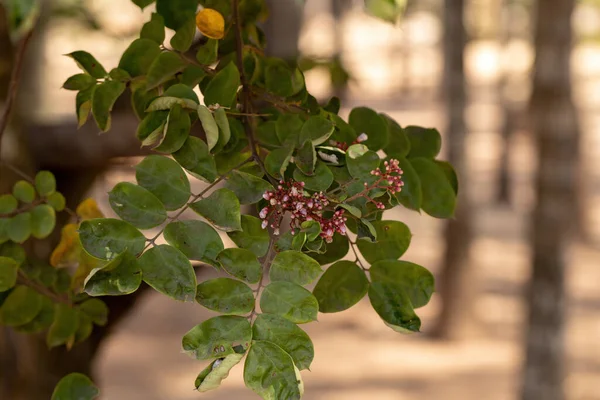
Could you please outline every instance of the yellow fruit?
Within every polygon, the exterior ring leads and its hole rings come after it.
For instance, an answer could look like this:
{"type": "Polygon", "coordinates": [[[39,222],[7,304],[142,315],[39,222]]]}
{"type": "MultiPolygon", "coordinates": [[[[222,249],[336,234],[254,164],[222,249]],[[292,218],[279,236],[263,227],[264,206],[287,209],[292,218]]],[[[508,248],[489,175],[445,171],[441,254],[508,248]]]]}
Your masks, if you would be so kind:
{"type": "Polygon", "coordinates": [[[200,32],[204,35],[210,38],[215,39],[222,39],[224,35],[225,22],[223,16],[217,11],[213,9],[205,8],[199,12],[196,16],[196,24],[200,32]]]}

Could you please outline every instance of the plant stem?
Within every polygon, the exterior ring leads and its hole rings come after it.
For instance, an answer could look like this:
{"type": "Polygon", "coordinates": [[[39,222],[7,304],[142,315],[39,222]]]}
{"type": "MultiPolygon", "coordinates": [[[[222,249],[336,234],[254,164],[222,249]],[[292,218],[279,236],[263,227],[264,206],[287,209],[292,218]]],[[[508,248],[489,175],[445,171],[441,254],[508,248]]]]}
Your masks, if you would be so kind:
{"type": "Polygon", "coordinates": [[[59,302],[71,306],[72,304],[70,300],[51,291],[46,287],[30,279],[20,270],[18,272],[18,282],[35,290],[41,294],[46,296],[57,302],[59,302]]]}
{"type": "Polygon", "coordinates": [[[271,236],[267,253],[262,260],[261,265],[262,269],[262,273],[257,287],[254,291],[256,294],[255,303],[253,308],[251,312],[247,318],[251,321],[257,314],[256,310],[256,306],[258,301],[258,297],[263,286],[265,276],[267,272],[267,268],[270,264],[272,257],[272,252],[274,248],[274,240],[271,236]]]}
{"type": "MultiPolygon", "coordinates": [[[[224,174],[220,176],[212,183],[204,189],[197,195],[193,195],[191,200],[180,210],[172,217],[168,219],[172,221],[176,221],[194,202],[203,197],[207,192],[213,188],[223,180],[234,170],[238,169],[244,165],[252,161],[253,160],[252,156],[241,163],[237,165],[228,171],[224,174]]],[[[145,247],[144,251],[150,246],[155,244],[156,239],[162,235],[165,229],[166,228],[162,228],[153,238],[147,239],[148,243],[145,247]]]]}
{"type": "Polygon", "coordinates": [[[9,88],[3,112],[0,121],[0,155],[1,153],[1,147],[2,137],[8,125],[16,97],[21,75],[23,63],[28,45],[33,35],[33,27],[21,40],[18,46],[15,60],[15,64],[12,70],[9,88]]]}
{"type": "Polygon", "coordinates": [[[368,268],[366,268],[360,259],[359,255],[355,247],[356,243],[349,240],[350,246],[356,258],[355,262],[365,271],[368,271],[368,268]]]}

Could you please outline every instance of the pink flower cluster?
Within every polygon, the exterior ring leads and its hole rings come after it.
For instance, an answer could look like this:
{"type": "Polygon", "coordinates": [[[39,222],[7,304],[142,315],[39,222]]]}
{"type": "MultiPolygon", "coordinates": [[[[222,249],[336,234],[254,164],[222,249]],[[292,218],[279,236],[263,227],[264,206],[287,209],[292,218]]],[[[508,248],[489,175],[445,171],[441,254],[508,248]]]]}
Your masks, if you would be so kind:
{"type": "MultiPolygon", "coordinates": [[[[371,175],[379,177],[379,179],[370,187],[365,181],[365,189],[369,190],[380,187],[385,189],[391,194],[395,194],[401,191],[404,184],[405,183],[401,180],[403,172],[399,165],[399,161],[395,159],[391,159],[389,162],[385,160],[384,164],[385,170],[375,169],[371,171],[371,175]],[[387,186],[379,186],[381,182],[386,182],[387,186]]],[[[385,206],[383,203],[370,199],[378,209],[384,210],[385,206]]]]}
{"type": "Polygon", "coordinates": [[[262,228],[264,229],[268,226],[274,229],[274,235],[279,235],[279,230],[282,219],[286,212],[290,213],[291,221],[290,225],[293,235],[295,229],[299,229],[302,223],[306,221],[317,221],[321,227],[321,236],[325,241],[329,243],[333,240],[333,236],[335,232],[345,235],[346,231],[346,227],[345,223],[347,219],[344,215],[344,209],[337,210],[331,218],[326,218],[322,215],[325,208],[329,205],[329,201],[322,192],[316,193],[309,195],[304,192],[304,182],[289,181],[287,182],[282,180],[275,191],[268,191],[263,194],[263,198],[269,202],[269,205],[265,207],[260,211],[259,215],[262,220],[262,228]]]}
{"type": "Polygon", "coordinates": [[[329,143],[333,146],[338,148],[344,151],[347,151],[350,146],[355,144],[359,144],[367,140],[368,140],[368,136],[366,133],[362,133],[349,145],[346,143],[333,140],[330,140],[329,143]]]}

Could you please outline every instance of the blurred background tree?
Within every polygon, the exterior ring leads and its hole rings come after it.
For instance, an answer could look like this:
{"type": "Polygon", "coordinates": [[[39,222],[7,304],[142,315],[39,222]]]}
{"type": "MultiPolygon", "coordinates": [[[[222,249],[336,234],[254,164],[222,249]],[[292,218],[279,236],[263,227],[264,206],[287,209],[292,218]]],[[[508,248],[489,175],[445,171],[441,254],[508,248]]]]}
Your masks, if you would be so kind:
{"type": "MultiPolygon", "coordinates": [[[[456,219],[444,225],[412,212],[394,217],[420,223],[413,240],[436,238],[437,247],[415,249],[410,255],[437,270],[439,295],[429,308],[430,316],[423,324],[425,333],[451,342],[419,342],[412,338],[375,336],[373,346],[383,345],[390,355],[397,348],[416,348],[434,366],[445,353],[430,354],[427,350],[444,348],[454,358],[472,359],[471,377],[477,374],[483,359],[502,371],[499,378],[493,369],[491,381],[468,379],[470,388],[449,391],[432,376],[440,373],[424,368],[432,377],[421,391],[392,386],[392,398],[435,398],[427,388],[434,386],[449,399],[480,395],[491,400],[520,397],[524,399],[596,399],[600,349],[593,339],[598,336],[598,274],[592,268],[598,255],[597,200],[598,106],[600,10],[597,0],[447,0],[443,3],[430,0],[410,0],[404,18],[395,26],[376,21],[364,14],[362,1],[342,0],[323,1],[269,0],[273,15],[264,27],[271,53],[297,63],[306,70],[307,82],[325,103],[333,94],[347,99],[349,107],[361,104],[376,105],[400,121],[437,127],[445,137],[445,151],[460,174],[460,201],[456,219]],[[473,356],[464,348],[486,342],[490,355],[473,356]],[[574,227],[587,242],[571,240],[574,227]],[[508,356],[492,352],[496,348],[510,350],[508,356]],[[521,353],[525,355],[521,376],[518,372],[521,353]],[[489,390],[503,381],[502,391],[489,390]]],[[[91,124],[78,131],[72,117],[73,99],[56,89],[69,74],[59,56],[79,47],[75,40],[95,40],[106,64],[114,64],[111,46],[123,46],[139,29],[142,18],[117,0],[53,0],[46,3],[29,52],[17,109],[8,134],[3,137],[0,158],[31,174],[40,168],[54,171],[71,207],[91,192],[103,196],[111,176],[128,174],[131,157],[142,154],[134,134],[136,122],[125,95],[118,104],[112,133],[100,136],[91,124]]],[[[117,321],[87,344],[71,350],[46,350],[43,341],[0,330],[0,399],[46,399],[59,377],[70,371],[93,372],[95,358],[109,331],[120,332],[117,321]]],[[[0,6],[0,98],[5,98],[14,51],[0,6]]],[[[367,322],[353,320],[340,323],[346,332],[374,334],[367,322]]],[[[125,316],[135,303],[126,298],[110,303],[112,316],[125,316]]],[[[18,176],[0,164],[0,187],[5,193],[18,176]]],[[[55,236],[29,250],[38,255],[46,256],[58,240],[55,236]]],[[[389,382],[400,382],[406,368],[399,360],[389,382]]],[[[375,398],[378,390],[361,382],[375,398]]],[[[329,391],[353,390],[340,384],[329,391]]],[[[407,374],[404,380],[414,383],[417,379],[407,374]]]]}

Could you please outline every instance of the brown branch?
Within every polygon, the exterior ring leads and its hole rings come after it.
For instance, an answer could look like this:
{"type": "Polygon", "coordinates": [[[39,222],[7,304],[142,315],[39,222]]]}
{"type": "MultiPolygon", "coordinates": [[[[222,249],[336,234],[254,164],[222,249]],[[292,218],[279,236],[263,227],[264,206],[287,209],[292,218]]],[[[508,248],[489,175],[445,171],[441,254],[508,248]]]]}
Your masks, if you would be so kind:
{"type": "Polygon", "coordinates": [[[18,47],[14,66],[13,67],[11,75],[9,88],[3,112],[0,121],[0,151],[1,149],[1,139],[8,125],[16,97],[22,70],[23,63],[28,45],[33,35],[33,27],[20,41],[18,47]]]}
{"type": "Polygon", "coordinates": [[[49,289],[43,285],[39,284],[36,282],[28,278],[25,273],[20,270],[18,272],[18,282],[35,290],[39,293],[46,296],[55,301],[61,303],[71,306],[72,302],[68,299],[53,292],[49,289]]]}

